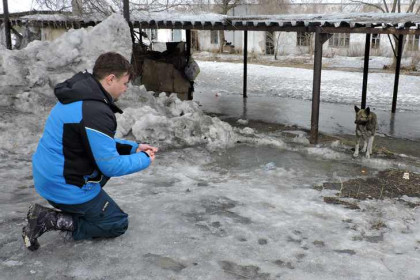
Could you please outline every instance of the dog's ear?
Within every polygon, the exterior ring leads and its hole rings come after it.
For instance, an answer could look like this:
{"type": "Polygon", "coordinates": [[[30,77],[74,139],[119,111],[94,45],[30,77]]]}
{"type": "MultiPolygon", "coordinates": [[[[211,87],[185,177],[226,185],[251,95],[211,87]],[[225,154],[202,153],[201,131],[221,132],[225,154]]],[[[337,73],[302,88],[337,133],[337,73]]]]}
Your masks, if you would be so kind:
{"type": "Polygon", "coordinates": [[[355,104],[354,108],[357,114],[357,112],[361,109],[359,108],[358,108],[355,104]]]}
{"type": "Polygon", "coordinates": [[[370,112],[370,108],[368,106],[365,110],[366,113],[369,117],[370,112]]]}

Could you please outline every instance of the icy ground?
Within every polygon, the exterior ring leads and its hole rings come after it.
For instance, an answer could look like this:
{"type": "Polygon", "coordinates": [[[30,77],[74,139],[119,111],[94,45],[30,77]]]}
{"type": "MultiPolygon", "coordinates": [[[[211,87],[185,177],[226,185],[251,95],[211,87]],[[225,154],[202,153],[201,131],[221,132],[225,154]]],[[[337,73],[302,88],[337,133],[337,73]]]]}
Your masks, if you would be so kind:
{"type": "MultiPolygon", "coordinates": [[[[46,203],[34,192],[31,168],[31,157],[42,131],[46,116],[53,103],[51,84],[58,78],[26,79],[27,73],[36,73],[37,68],[47,77],[57,69],[64,69],[60,76],[69,76],[79,67],[89,68],[97,53],[103,51],[106,44],[94,29],[76,31],[52,44],[29,47],[33,53],[52,52],[61,41],[62,47],[79,49],[78,53],[64,52],[49,69],[40,55],[34,64],[9,64],[16,79],[21,79],[22,84],[7,85],[7,71],[1,70],[2,87],[8,90],[10,97],[0,109],[0,181],[0,279],[192,279],[226,280],[247,279],[387,279],[419,280],[420,208],[409,208],[405,201],[420,203],[420,198],[403,197],[399,200],[369,200],[357,202],[361,210],[351,210],[339,205],[325,204],[323,197],[336,195],[337,191],[314,189],[325,181],[344,181],[350,178],[373,175],[380,169],[397,168],[419,173],[419,159],[404,154],[392,158],[380,157],[352,159],[349,147],[337,141],[315,146],[308,144],[306,132],[296,129],[287,133],[297,136],[288,138],[281,132],[261,133],[248,127],[240,129],[205,114],[201,110],[235,114],[249,119],[266,115],[280,122],[288,115],[290,124],[298,120],[306,124],[305,115],[310,113],[306,107],[308,86],[310,74],[289,68],[261,68],[250,66],[250,96],[247,107],[242,105],[240,70],[229,64],[200,63],[201,73],[196,85],[196,97],[202,106],[194,102],[182,102],[173,96],[155,96],[137,87],[131,87],[120,103],[126,112],[119,116],[118,136],[147,141],[162,148],[153,165],[142,172],[111,180],[105,188],[129,215],[130,225],[126,234],[115,239],[74,242],[55,232],[47,233],[40,238],[41,248],[34,253],[25,249],[20,235],[29,203],[46,203]],[[275,115],[277,108],[278,103],[284,104],[283,113],[275,115]],[[278,97],[284,87],[291,95],[278,97]],[[271,79],[286,80],[281,87],[271,79]],[[93,48],[94,52],[84,53],[83,46],[93,48]],[[231,113],[228,106],[238,103],[240,107],[234,107],[231,113]]],[[[351,131],[353,97],[357,101],[357,84],[342,73],[333,71],[322,76],[331,111],[337,111],[350,118],[339,131],[339,118],[329,125],[322,121],[322,130],[331,126],[334,133],[351,131]],[[339,96],[342,91],[353,93],[348,95],[339,96]]],[[[124,22],[123,17],[114,17],[97,27],[114,33],[114,49],[124,51],[127,27],[122,25],[118,31],[113,27],[124,22]]],[[[410,116],[417,115],[418,98],[410,93],[418,89],[418,80],[409,78],[401,86],[413,83],[402,91],[401,102],[410,116]]],[[[20,53],[1,52],[3,63],[28,54],[26,49],[20,53]]],[[[370,96],[380,107],[382,94],[373,92],[370,96]]],[[[413,139],[418,139],[418,133],[413,133],[413,139]]],[[[378,84],[387,82],[384,77],[378,84]]]]}
{"type": "Polygon", "coordinates": [[[0,177],[2,181],[0,228],[0,279],[73,279],[377,279],[418,279],[419,245],[420,237],[419,208],[410,208],[402,201],[389,200],[360,202],[358,211],[323,203],[323,196],[335,196],[335,191],[316,191],[313,186],[328,180],[336,181],[359,176],[364,166],[370,175],[381,168],[398,167],[403,163],[384,159],[354,160],[338,146],[313,147],[298,141],[283,142],[278,138],[269,145],[236,144],[233,148],[212,152],[201,147],[166,150],[159,155],[155,163],[144,172],[112,180],[105,188],[130,216],[130,227],[126,234],[116,239],[72,242],[55,232],[46,234],[40,238],[42,246],[37,252],[26,251],[21,240],[20,233],[29,202],[45,203],[34,193],[30,168],[30,154],[12,154],[3,150],[0,162],[0,177]]]}

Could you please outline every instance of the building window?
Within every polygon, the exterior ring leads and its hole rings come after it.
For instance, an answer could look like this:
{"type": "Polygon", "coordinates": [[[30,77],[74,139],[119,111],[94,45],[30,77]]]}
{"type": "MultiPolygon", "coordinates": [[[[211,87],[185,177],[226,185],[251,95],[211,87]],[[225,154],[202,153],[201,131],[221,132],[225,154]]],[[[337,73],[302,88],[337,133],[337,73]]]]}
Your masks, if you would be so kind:
{"type": "Polygon", "coordinates": [[[374,49],[379,49],[380,47],[380,34],[372,34],[371,37],[371,48],[374,49]]]}
{"type": "Polygon", "coordinates": [[[210,34],[211,44],[219,44],[219,40],[218,31],[216,31],[212,30],[210,34]]]}
{"type": "Polygon", "coordinates": [[[418,51],[419,49],[419,41],[420,35],[408,35],[407,41],[406,46],[407,44],[407,50],[412,51],[418,51]]]}
{"type": "Polygon", "coordinates": [[[269,55],[274,55],[274,42],[275,38],[274,36],[274,32],[266,32],[266,40],[265,49],[265,53],[269,55]]]}
{"type": "Polygon", "coordinates": [[[332,47],[347,48],[349,47],[350,39],[350,34],[348,33],[335,33],[329,40],[329,46],[332,47]]]}
{"type": "Polygon", "coordinates": [[[174,42],[178,42],[182,41],[182,30],[178,29],[173,29],[172,32],[172,41],[174,42]]]}
{"type": "Polygon", "coordinates": [[[298,32],[297,35],[297,46],[310,46],[310,42],[312,37],[312,33],[304,32],[298,32]]]}
{"type": "Polygon", "coordinates": [[[157,40],[157,29],[151,29],[151,33],[150,36],[151,40],[157,40]]]}
{"type": "Polygon", "coordinates": [[[148,37],[151,41],[156,41],[157,39],[157,29],[148,29],[147,28],[146,33],[148,37]]]}

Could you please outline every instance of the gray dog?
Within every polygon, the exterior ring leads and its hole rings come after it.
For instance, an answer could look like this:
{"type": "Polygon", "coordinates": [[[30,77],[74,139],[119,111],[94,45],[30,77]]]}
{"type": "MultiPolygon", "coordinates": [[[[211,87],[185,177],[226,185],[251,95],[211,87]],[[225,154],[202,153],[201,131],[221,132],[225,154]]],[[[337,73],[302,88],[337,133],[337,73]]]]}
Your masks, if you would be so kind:
{"type": "Polygon", "coordinates": [[[377,126],[377,118],[375,113],[371,112],[369,106],[365,109],[361,109],[355,106],[356,116],[355,125],[356,123],[356,137],[357,137],[355,149],[353,156],[358,158],[359,152],[359,144],[361,139],[363,139],[364,143],[362,150],[362,152],[365,152],[366,158],[370,158],[370,154],[372,154],[372,148],[377,126]]]}

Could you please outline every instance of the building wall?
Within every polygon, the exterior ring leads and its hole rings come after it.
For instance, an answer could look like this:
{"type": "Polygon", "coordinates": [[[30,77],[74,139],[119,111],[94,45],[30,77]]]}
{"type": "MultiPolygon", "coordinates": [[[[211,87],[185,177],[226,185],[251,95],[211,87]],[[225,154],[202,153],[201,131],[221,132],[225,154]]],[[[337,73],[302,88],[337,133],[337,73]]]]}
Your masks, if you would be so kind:
{"type": "Polygon", "coordinates": [[[211,52],[218,51],[219,47],[219,43],[215,44],[211,42],[211,31],[207,30],[202,30],[204,31],[198,31],[198,39],[200,46],[200,50],[210,51],[211,52]]]}
{"type": "Polygon", "coordinates": [[[172,30],[170,29],[158,29],[157,32],[157,41],[160,42],[172,42],[172,30]]]}
{"type": "MultiPolygon", "coordinates": [[[[297,46],[297,33],[293,32],[274,32],[274,45],[277,46],[279,56],[280,55],[294,55],[313,54],[314,38],[314,33],[312,36],[312,43],[308,46],[297,46]]],[[[336,55],[347,56],[363,56],[365,47],[366,34],[350,34],[350,42],[348,47],[339,47],[331,46],[328,41],[323,46],[323,52],[325,56],[332,56],[336,55]]],[[[266,54],[266,32],[260,31],[248,31],[248,53],[266,54]]],[[[235,47],[236,52],[242,52],[244,44],[243,40],[244,36],[244,31],[225,31],[225,38],[227,42],[232,43],[235,47]]],[[[389,56],[393,55],[392,48],[387,35],[381,34],[380,37],[380,45],[379,49],[371,49],[371,55],[382,56],[389,56]]],[[[200,44],[200,50],[207,51],[218,51],[220,45],[216,44],[212,44],[210,38],[210,31],[198,31],[200,44]]]]}
{"type": "MultiPolygon", "coordinates": [[[[343,12],[347,13],[356,12],[378,12],[375,8],[359,5],[361,4],[343,4],[339,3],[325,4],[322,3],[310,5],[304,4],[291,4],[286,7],[284,13],[293,14],[319,14],[338,13],[343,12]]],[[[313,36],[311,46],[297,46],[297,33],[293,32],[274,33],[275,42],[279,55],[291,55],[310,54],[313,52],[314,38],[313,36]]],[[[348,47],[335,47],[330,45],[328,41],[323,45],[323,55],[328,56],[340,55],[343,56],[364,56],[366,34],[350,34],[350,43],[348,47]]],[[[266,37],[265,32],[259,31],[248,31],[248,52],[262,54],[266,54],[266,37]]],[[[233,16],[266,14],[260,5],[243,5],[235,7],[228,14],[233,16]]],[[[382,34],[380,37],[380,49],[371,49],[371,55],[384,56],[393,56],[393,51],[388,36],[382,34]]],[[[243,48],[243,31],[224,31],[226,41],[234,44],[236,52],[242,52],[243,48]]],[[[217,51],[220,46],[210,43],[210,31],[199,31],[200,50],[211,51],[217,51]]],[[[408,8],[402,4],[402,10],[408,8]]],[[[406,54],[411,54],[415,52],[409,52],[406,54]]]]}
{"type": "Polygon", "coordinates": [[[59,28],[43,27],[45,28],[41,28],[41,40],[45,41],[52,41],[56,39],[66,32],[67,32],[67,29],[63,28],[59,28]]]}

